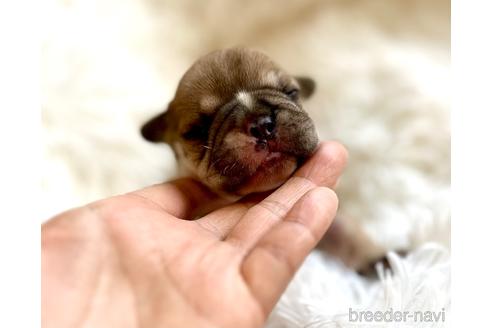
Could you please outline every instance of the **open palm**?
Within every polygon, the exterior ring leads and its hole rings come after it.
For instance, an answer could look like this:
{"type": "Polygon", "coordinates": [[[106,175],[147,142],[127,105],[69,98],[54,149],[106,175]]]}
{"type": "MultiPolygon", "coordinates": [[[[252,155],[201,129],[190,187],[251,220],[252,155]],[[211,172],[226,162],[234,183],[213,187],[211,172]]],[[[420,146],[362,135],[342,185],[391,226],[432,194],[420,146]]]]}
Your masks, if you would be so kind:
{"type": "Polygon", "coordinates": [[[96,202],[62,214],[43,225],[42,239],[43,243],[42,319],[44,327],[261,327],[283,291],[306,256],[324,234],[336,213],[337,199],[332,190],[346,162],[346,153],[342,146],[332,141],[321,144],[314,156],[308,161],[281,187],[269,195],[257,195],[229,204],[192,179],[182,179],[96,202]],[[191,220],[199,213],[207,212],[216,209],[197,220],[191,220]]]}

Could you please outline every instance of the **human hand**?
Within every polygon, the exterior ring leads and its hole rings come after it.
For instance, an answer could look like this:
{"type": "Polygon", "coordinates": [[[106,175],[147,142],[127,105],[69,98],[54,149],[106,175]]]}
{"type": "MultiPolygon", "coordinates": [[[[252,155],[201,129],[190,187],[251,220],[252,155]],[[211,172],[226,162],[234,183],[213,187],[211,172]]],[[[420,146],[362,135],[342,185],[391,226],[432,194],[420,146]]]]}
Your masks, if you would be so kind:
{"type": "Polygon", "coordinates": [[[315,154],[281,187],[262,200],[256,195],[220,208],[197,220],[189,221],[195,214],[213,206],[218,206],[224,202],[200,184],[190,179],[182,179],[99,201],[61,214],[42,225],[42,327],[261,327],[301,263],[327,230],[336,212],[337,198],[332,190],[345,165],[347,156],[344,148],[335,142],[326,142],[321,144],[315,154]]]}

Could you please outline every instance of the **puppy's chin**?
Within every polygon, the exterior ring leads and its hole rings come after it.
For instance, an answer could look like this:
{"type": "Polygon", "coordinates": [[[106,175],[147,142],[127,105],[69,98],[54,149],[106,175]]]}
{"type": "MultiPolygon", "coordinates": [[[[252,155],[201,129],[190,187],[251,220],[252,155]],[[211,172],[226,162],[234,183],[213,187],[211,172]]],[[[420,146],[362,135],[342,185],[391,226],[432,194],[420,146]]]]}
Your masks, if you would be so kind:
{"type": "Polygon", "coordinates": [[[272,139],[265,143],[259,143],[257,139],[247,135],[238,131],[233,131],[226,136],[219,150],[212,157],[214,173],[212,181],[207,181],[210,186],[217,191],[231,195],[242,196],[252,193],[267,191],[277,188],[289,178],[297,168],[299,162],[311,155],[314,150],[315,146],[300,150],[296,152],[293,145],[283,143],[277,139],[272,139]]]}
{"type": "Polygon", "coordinates": [[[271,190],[277,188],[288,179],[297,167],[297,159],[293,156],[279,152],[264,150],[256,153],[254,156],[260,157],[261,161],[258,165],[256,171],[247,179],[245,181],[241,187],[237,189],[236,193],[241,196],[256,192],[261,192],[271,190]]]}

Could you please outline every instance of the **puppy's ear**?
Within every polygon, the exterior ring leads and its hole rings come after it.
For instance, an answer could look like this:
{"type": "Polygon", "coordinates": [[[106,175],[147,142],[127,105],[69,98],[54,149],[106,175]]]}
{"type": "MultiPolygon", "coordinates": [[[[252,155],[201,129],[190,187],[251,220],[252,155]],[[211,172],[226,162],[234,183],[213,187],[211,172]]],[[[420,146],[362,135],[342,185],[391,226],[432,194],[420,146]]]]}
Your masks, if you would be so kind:
{"type": "Polygon", "coordinates": [[[142,126],[141,130],[141,134],[146,141],[155,142],[166,142],[164,137],[167,126],[167,111],[154,117],[142,126]]]}
{"type": "Polygon", "coordinates": [[[300,88],[300,94],[302,98],[306,99],[310,97],[314,92],[316,87],[316,84],[314,80],[308,77],[300,76],[296,77],[295,78],[299,84],[300,88]]]}

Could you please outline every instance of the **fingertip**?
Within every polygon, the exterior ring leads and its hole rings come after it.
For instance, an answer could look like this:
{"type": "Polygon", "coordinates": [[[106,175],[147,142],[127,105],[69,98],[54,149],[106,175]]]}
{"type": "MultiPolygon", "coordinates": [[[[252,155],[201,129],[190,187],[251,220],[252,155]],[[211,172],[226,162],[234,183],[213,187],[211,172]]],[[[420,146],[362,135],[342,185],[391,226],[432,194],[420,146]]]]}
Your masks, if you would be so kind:
{"type": "Polygon", "coordinates": [[[317,149],[312,157],[296,172],[296,176],[307,178],[319,186],[326,186],[331,188],[335,187],[347,163],[348,157],[348,152],[344,146],[338,142],[334,141],[326,141],[320,143],[317,149]]]}
{"type": "Polygon", "coordinates": [[[331,188],[322,186],[321,187],[317,187],[311,190],[307,193],[307,197],[311,198],[314,203],[320,204],[326,207],[331,207],[338,208],[338,197],[334,191],[331,188]]]}
{"type": "Polygon", "coordinates": [[[320,143],[320,144],[314,155],[316,157],[324,162],[329,162],[332,166],[337,167],[344,168],[348,161],[349,155],[348,151],[344,145],[337,141],[324,141],[320,143]]]}

